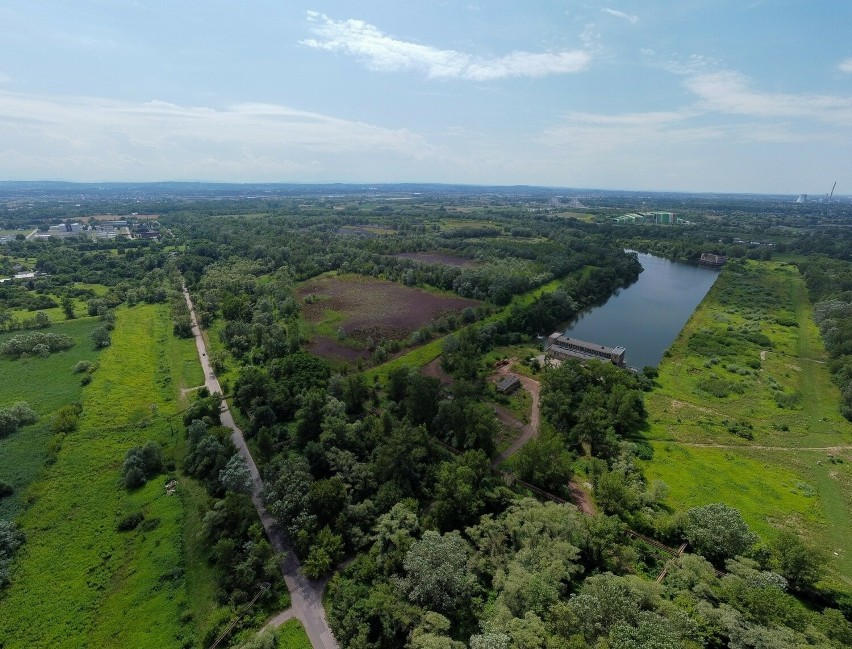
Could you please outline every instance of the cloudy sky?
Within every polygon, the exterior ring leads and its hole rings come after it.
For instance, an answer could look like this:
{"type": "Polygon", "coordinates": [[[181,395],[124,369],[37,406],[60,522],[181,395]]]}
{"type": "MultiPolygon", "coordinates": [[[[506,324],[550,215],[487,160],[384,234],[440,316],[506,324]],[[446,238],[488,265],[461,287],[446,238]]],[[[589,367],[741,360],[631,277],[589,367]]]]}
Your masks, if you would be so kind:
{"type": "Polygon", "coordinates": [[[837,179],[839,194],[852,194],[852,3],[847,0],[477,0],[336,0],[168,0],[4,0],[0,5],[0,180],[152,181],[179,180],[254,182],[438,182],[484,184],[526,184],[585,188],[825,194],[837,179]]]}

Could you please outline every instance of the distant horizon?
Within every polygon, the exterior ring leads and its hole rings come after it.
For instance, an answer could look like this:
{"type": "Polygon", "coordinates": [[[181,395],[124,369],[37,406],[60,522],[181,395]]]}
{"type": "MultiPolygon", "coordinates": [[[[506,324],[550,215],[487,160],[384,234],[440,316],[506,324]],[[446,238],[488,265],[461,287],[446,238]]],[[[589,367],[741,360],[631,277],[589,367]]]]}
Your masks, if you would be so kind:
{"type": "MultiPolygon", "coordinates": [[[[638,194],[644,193],[655,194],[676,194],[734,196],[798,197],[803,195],[807,197],[807,202],[824,202],[830,193],[788,192],[761,192],[751,191],[642,189],[594,187],[579,187],[524,183],[508,184],[490,184],[459,182],[408,181],[243,181],[177,180],[151,180],[147,181],[119,180],[80,181],[55,179],[36,179],[20,180],[0,179],[0,185],[27,184],[46,184],[92,186],[105,185],[127,185],[134,186],[157,185],[208,185],[231,186],[305,186],[312,187],[333,186],[366,187],[372,186],[387,187],[401,186],[424,187],[428,186],[494,189],[517,189],[524,188],[555,191],[623,193],[638,194]]],[[[845,194],[835,191],[831,200],[852,199],[852,194],[845,194]]]]}
{"type": "Polygon", "coordinates": [[[827,194],[835,179],[848,196],[852,183],[852,46],[841,30],[852,23],[852,3],[774,2],[588,1],[395,3],[383,0],[270,3],[207,3],[200,13],[194,3],[11,0],[0,7],[0,176],[19,181],[57,177],[75,182],[158,182],[160,178],[204,178],[206,182],[247,183],[400,183],[427,176],[434,183],[488,186],[605,187],[626,191],[774,195],[827,194]]]}

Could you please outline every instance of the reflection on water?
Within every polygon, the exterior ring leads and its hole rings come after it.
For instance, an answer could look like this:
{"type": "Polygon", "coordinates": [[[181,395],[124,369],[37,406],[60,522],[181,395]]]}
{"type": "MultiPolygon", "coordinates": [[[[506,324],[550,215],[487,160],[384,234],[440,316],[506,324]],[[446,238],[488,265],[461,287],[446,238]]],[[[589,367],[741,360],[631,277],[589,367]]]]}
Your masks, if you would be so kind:
{"type": "Polygon", "coordinates": [[[713,284],[718,274],[718,270],[671,261],[648,254],[639,253],[638,257],[644,269],[637,282],[624,289],[619,289],[604,305],[589,308],[567,327],[566,332],[573,337],[607,346],[623,346],[627,348],[627,364],[634,367],[657,366],[665,352],[713,284]]]}

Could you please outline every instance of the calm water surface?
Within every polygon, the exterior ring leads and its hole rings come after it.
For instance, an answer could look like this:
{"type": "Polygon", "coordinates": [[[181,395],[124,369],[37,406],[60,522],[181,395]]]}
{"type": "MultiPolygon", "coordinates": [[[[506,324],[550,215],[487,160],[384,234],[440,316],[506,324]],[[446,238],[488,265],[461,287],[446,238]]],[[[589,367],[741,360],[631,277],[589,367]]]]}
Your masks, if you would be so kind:
{"type": "Polygon", "coordinates": [[[644,269],[637,282],[624,289],[620,289],[603,304],[586,310],[566,328],[566,333],[573,337],[611,347],[622,346],[626,348],[626,362],[631,367],[658,366],[665,350],[670,346],[697,306],[712,286],[718,274],[718,270],[671,261],[648,254],[639,253],[639,260],[644,269]]]}

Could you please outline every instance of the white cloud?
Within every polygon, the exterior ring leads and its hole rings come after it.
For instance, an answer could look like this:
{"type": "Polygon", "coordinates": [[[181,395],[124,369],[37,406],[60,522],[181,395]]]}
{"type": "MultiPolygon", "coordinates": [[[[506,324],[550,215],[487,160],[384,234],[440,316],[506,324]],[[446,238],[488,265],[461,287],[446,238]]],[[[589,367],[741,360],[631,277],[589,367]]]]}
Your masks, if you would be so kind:
{"type": "Polygon", "coordinates": [[[609,8],[603,8],[601,11],[610,15],[616,17],[626,20],[632,24],[636,24],[639,20],[639,18],[637,15],[633,15],[617,10],[609,8]]]}
{"type": "Polygon", "coordinates": [[[0,83],[7,83],[11,82],[11,77],[1,72],[0,73],[0,83]]]}
{"type": "Polygon", "coordinates": [[[839,125],[852,125],[852,96],[843,96],[808,94],[770,93],[751,89],[748,79],[738,73],[729,71],[695,73],[684,80],[685,87],[699,97],[703,108],[708,111],[764,118],[806,118],[839,125]]]}
{"type": "Polygon", "coordinates": [[[852,58],[848,58],[838,64],[837,68],[842,72],[847,73],[852,73],[852,58]]]}
{"type": "Polygon", "coordinates": [[[355,167],[363,158],[388,165],[434,158],[441,154],[418,135],[404,129],[388,129],[277,105],[244,103],[219,109],[183,106],[161,101],[137,103],[95,98],[40,97],[0,91],[0,177],[19,178],[52,176],[80,180],[118,179],[153,180],[168,178],[195,178],[217,180],[271,180],[314,179],[318,175],[344,177],[348,166],[355,167]]]}
{"type": "Polygon", "coordinates": [[[455,78],[479,81],[486,81],[514,77],[541,77],[554,74],[576,73],[587,68],[591,61],[591,55],[583,50],[543,53],[517,51],[501,57],[488,59],[453,50],[445,50],[391,38],[371,24],[358,20],[335,21],[323,14],[311,11],[308,15],[308,21],[313,25],[312,31],[318,37],[301,41],[303,45],[316,49],[347,54],[365,62],[369,69],[381,71],[419,70],[434,78],[455,78]]]}

